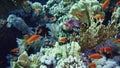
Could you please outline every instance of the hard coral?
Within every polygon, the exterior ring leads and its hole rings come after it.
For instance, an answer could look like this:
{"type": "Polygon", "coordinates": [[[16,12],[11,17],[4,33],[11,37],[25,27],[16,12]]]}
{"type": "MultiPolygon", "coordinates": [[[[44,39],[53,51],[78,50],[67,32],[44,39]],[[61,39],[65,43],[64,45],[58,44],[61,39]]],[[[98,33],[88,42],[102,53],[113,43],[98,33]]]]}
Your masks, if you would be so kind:
{"type": "Polygon", "coordinates": [[[80,38],[79,42],[82,46],[83,51],[84,50],[88,48],[96,47],[98,43],[99,44],[103,42],[108,39],[109,39],[113,40],[116,33],[117,33],[117,29],[115,25],[114,24],[108,25],[105,27],[104,25],[100,24],[99,26],[95,25],[93,26],[95,27],[91,26],[87,29],[84,28],[80,29],[80,33],[81,39],[80,38]]]}

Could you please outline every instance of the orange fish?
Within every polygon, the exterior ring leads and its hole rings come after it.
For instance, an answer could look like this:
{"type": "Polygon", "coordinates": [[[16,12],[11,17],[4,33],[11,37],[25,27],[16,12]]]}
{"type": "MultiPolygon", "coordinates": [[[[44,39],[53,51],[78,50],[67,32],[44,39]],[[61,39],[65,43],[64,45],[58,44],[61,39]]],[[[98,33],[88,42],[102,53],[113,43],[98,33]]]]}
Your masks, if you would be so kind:
{"type": "Polygon", "coordinates": [[[15,48],[10,51],[10,52],[15,53],[19,52],[19,48],[15,48]]]}
{"type": "Polygon", "coordinates": [[[102,10],[104,11],[107,7],[109,4],[109,0],[106,0],[102,5],[102,10]]]}
{"type": "Polygon", "coordinates": [[[77,13],[77,16],[81,18],[82,16],[83,18],[83,14],[81,13],[77,13]]]}
{"type": "Polygon", "coordinates": [[[104,48],[100,48],[99,52],[102,53],[104,52],[104,48]]]}
{"type": "Polygon", "coordinates": [[[108,54],[112,52],[112,48],[109,46],[107,46],[103,48],[100,48],[99,52],[102,53],[107,53],[108,54]]]}
{"type": "Polygon", "coordinates": [[[104,48],[104,52],[108,54],[112,52],[112,48],[108,46],[107,46],[105,47],[104,48]]]}
{"type": "Polygon", "coordinates": [[[87,57],[90,59],[98,59],[103,58],[101,57],[103,56],[98,53],[93,53],[95,54],[91,54],[91,55],[87,57]]]}
{"type": "Polygon", "coordinates": [[[35,40],[39,39],[40,35],[34,35],[32,36],[24,42],[26,43],[24,44],[29,44],[34,42],[35,40]]]}
{"type": "Polygon", "coordinates": [[[114,41],[120,43],[120,39],[118,39],[116,40],[114,41]]]}
{"type": "Polygon", "coordinates": [[[87,65],[91,68],[96,68],[96,64],[95,63],[91,63],[87,65]]]}
{"type": "Polygon", "coordinates": [[[104,15],[98,14],[97,14],[93,17],[96,19],[104,19],[104,15]]]}
{"type": "Polygon", "coordinates": [[[67,42],[67,38],[65,37],[61,37],[63,38],[59,38],[58,41],[63,43],[67,42]]]}
{"type": "Polygon", "coordinates": [[[29,6],[29,2],[27,1],[23,1],[23,4],[27,6],[28,4],[29,6]]]}

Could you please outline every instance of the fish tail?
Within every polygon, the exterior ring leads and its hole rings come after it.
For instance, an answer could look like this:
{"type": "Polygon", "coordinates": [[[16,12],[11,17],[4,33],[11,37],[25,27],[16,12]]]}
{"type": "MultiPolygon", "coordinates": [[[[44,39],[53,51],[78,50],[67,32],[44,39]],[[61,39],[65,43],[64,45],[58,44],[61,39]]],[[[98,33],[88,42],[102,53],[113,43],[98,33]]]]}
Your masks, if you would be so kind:
{"type": "Polygon", "coordinates": [[[105,10],[109,3],[109,0],[107,0],[103,3],[102,8],[102,10],[105,10]]]}

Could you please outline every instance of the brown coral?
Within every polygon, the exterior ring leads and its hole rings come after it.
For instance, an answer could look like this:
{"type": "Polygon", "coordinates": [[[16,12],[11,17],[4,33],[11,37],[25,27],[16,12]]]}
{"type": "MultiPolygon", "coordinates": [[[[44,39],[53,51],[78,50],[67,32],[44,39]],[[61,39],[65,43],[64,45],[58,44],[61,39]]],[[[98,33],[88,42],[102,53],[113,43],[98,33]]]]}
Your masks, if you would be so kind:
{"type": "MultiPolygon", "coordinates": [[[[97,44],[99,44],[103,42],[108,39],[109,39],[113,40],[116,33],[117,33],[117,29],[115,25],[113,24],[108,25],[106,26],[102,24],[101,23],[101,27],[98,29],[99,30],[94,33],[90,33],[93,31],[89,32],[91,31],[86,31],[88,30],[84,28],[80,29],[80,33],[81,39],[80,38],[79,43],[81,46],[81,50],[83,51],[89,48],[92,48],[97,46],[97,44]]],[[[98,27],[97,25],[96,27],[98,27]]]]}

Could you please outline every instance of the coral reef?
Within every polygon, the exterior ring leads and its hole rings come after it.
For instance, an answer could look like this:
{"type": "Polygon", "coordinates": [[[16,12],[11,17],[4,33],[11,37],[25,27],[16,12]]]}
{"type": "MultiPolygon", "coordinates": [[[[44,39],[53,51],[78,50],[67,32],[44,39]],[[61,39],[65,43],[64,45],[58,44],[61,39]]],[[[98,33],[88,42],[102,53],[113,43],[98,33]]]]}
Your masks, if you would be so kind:
{"type": "Polygon", "coordinates": [[[82,34],[79,35],[81,35],[80,42],[81,42],[83,43],[79,43],[83,46],[83,50],[84,49],[88,48],[86,47],[91,48],[96,46],[96,45],[101,43],[108,39],[109,39],[113,40],[117,31],[117,30],[116,26],[112,24],[107,26],[105,26],[101,24],[97,26],[97,25],[92,26],[93,24],[83,33],[83,30],[84,30],[86,29],[81,29],[80,32],[81,33],[82,32],[82,34]]]}
{"type": "Polygon", "coordinates": [[[38,9],[42,8],[42,7],[41,3],[37,2],[36,2],[32,4],[32,8],[34,9],[38,9]]]}
{"type": "Polygon", "coordinates": [[[87,0],[83,1],[85,0],[80,0],[80,1],[74,4],[70,10],[69,13],[73,15],[74,16],[75,16],[81,20],[82,22],[90,24],[93,22],[93,16],[97,13],[103,14],[105,13],[100,11],[101,9],[101,4],[100,6],[99,1],[95,0],[90,1],[88,0],[87,0]],[[83,15],[80,17],[78,15],[79,13],[83,15]]]}
{"type": "Polygon", "coordinates": [[[9,28],[13,25],[15,28],[19,30],[24,34],[26,33],[30,34],[34,33],[32,32],[32,28],[31,30],[30,28],[25,22],[22,18],[18,17],[15,15],[12,14],[8,16],[10,17],[7,18],[7,23],[8,21],[7,26],[9,28]]]}
{"type": "Polygon", "coordinates": [[[35,54],[31,54],[28,58],[28,56],[26,52],[23,52],[18,58],[17,63],[13,63],[12,65],[18,65],[24,67],[34,68],[38,68],[40,65],[40,67],[45,66],[49,68],[50,66],[50,68],[53,67],[57,67],[55,68],[60,67],[60,68],[65,67],[73,67],[73,66],[77,67],[81,67],[86,68],[85,64],[84,63],[80,57],[79,56],[80,51],[80,47],[78,43],[76,42],[72,42],[71,44],[59,45],[59,44],[57,41],[55,45],[54,46],[56,47],[52,48],[42,48],[41,51],[35,54]],[[67,65],[64,64],[68,63],[67,64],[67,65]],[[70,60],[72,61],[69,61],[70,60]],[[75,64],[72,64],[73,63],[75,64]]]}
{"type": "Polygon", "coordinates": [[[104,57],[98,60],[94,60],[91,62],[95,62],[97,64],[96,68],[110,68],[114,67],[115,68],[120,67],[115,60],[111,59],[107,59],[104,57]]]}
{"type": "Polygon", "coordinates": [[[22,18],[22,16],[20,17],[12,14],[8,16],[7,21],[8,21],[7,26],[7,27],[11,27],[11,25],[19,30],[24,34],[23,38],[17,38],[17,40],[18,46],[20,50],[19,52],[20,56],[19,56],[17,61],[12,63],[11,64],[13,68],[44,68],[73,68],[91,68],[91,64],[88,63],[90,63],[94,64],[94,68],[112,68],[114,65],[116,68],[120,66],[119,63],[119,59],[120,49],[119,42],[120,44],[119,38],[117,38],[119,34],[120,22],[119,17],[120,19],[120,9],[119,5],[116,5],[116,11],[113,11],[112,14],[111,19],[106,22],[106,13],[108,9],[105,9],[107,8],[111,9],[108,5],[110,0],[106,0],[103,4],[96,0],[90,0],[92,1],[86,0],[49,0],[46,5],[41,5],[41,3],[37,2],[33,3],[29,1],[25,1],[25,4],[23,4],[23,9],[26,13],[31,14],[30,17],[31,15],[30,21],[33,21],[32,22],[36,21],[37,23],[36,27],[31,27],[34,29],[30,29],[29,24],[28,26],[22,18]],[[44,26],[49,29],[48,31],[44,32],[45,29],[42,30],[40,27],[41,27],[44,26]],[[91,60],[90,55],[93,54],[93,56],[91,60]],[[103,48],[103,52],[100,51],[101,48],[103,48]],[[103,5],[106,1],[107,5],[103,5]],[[106,7],[105,8],[103,11],[102,7],[106,7]],[[107,25],[103,25],[106,24],[107,23],[107,25]],[[44,35],[41,34],[43,33],[44,35]]]}

